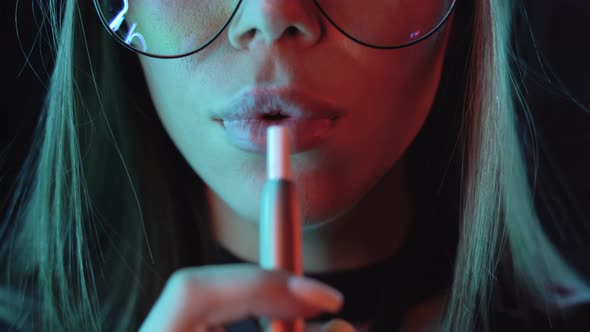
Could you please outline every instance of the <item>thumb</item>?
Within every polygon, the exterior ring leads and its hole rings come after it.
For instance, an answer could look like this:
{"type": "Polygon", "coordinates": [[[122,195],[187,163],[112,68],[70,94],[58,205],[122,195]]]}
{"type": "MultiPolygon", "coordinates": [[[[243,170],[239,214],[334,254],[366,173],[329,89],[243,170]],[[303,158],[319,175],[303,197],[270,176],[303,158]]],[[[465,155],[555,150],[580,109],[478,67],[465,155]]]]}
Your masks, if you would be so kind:
{"type": "Polygon", "coordinates": [[[353,325],[346,321],[341,319],[333,319],[325,324],[320,328],[320,332],[356,332],[356,330],[353,325]]]}

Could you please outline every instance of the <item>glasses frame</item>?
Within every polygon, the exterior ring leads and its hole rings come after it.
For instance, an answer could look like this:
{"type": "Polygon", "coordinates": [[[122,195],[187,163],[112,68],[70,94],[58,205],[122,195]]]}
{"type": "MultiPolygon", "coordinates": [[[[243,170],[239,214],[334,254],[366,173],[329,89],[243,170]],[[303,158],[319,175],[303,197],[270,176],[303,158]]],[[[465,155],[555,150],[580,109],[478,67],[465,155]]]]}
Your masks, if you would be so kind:
{"type": "MultiPolygon", "coordinates": [[[[133,52],[154,58],[167,59],[173,59],[185,57],[197,53],[205,48],[218,38],[225,30],[237,12],[243,0],[239,0],[233,12],[217,33],[212,36],[209,40],[195,50],[178,55],[160,55],[142,51],[132,47],[121,39],[109,26],[109,24],[101,13],[102,11],[100,7],[99,0],[92,0],[97,14],[103,26],[116,41],[124,47],[133,52]]],[[[446,22],[455,8],[458,0],[453,0],[447,12],[439,23],[427,33],[416,39],[400,45],[388,46],[376,45],[365,42],[351,35],[338,25],[324,10],[317,0],[312,0],[323,15],[330,23],[336,29],[345,36],[354,42],[363,46],[375,49],[390,50],[404,48],[418,43],[426,39],[438,31],[446,22]]]]}

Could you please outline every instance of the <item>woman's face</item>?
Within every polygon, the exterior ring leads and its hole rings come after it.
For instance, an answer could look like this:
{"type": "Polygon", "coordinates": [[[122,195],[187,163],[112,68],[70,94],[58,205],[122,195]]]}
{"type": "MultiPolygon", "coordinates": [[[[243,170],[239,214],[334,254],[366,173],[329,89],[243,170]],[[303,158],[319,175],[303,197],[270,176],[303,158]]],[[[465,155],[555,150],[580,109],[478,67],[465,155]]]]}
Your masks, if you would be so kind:
{"type": "MultiPolygon", "coordinates": [[[[179,150],[217,198],[223,201],[242,220],[253,223],[258,222],[260,195],[266,176],[266,157],[264,153],[242,149],[229,139],[222,121],[218,121],[221,111],[231,107],[240,109],[239,105],[230,106],[232,101],[245,95],[249,103],[256,89],[265,88],[272,94],[276,91],[287,92],[286,96],[303,95],[333,105],[338,112],[329,136],[311,148],[291,154],[292,175],[300,194],[303,217],[306,224],[317,224],[332,220],[350,209],[398,162],[420,129],[431,107],[438,85],[446,45],[448,25],[426,40],[406,48],[390,50],[372,49],[353,42],[329,24],[311,0],[290,1],[278,0],[244,0],[227,29],[216,40],[201,52],[179,59],[157,59],[139,56],[159,118],[179,150]]],[[[395,29],[395,25],[383,24],[382,29],[395,29]]],[[[423,5],[419,2],[414,2],[416,7],[423,5]]]]}

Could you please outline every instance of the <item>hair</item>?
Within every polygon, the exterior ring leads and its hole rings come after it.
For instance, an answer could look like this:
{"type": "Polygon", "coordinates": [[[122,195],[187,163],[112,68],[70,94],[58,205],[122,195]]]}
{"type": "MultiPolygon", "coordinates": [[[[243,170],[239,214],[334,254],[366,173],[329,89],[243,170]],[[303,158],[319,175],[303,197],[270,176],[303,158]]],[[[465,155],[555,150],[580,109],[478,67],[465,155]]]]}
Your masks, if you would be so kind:
{"type": "MultiPolygon", "coordinates": [[[[187,164],[168,137],[155,114],[136,56],[115,44],[97,19],[90,1],[50,1],[39,3],[55,61],[44,106],[39,118],[30,151],[23,165],[12,200],[0,229],[0,318],[23,330],[66,331],[127,331],[138,327],[171,273],[183,265],[209,264],[212,241],[207,222],[207,207],[202,190],[204,184],[187,164]],[[199,241],[194,248],[184,229],[191,228],[199,241]],[[194,257],[186,257],[187,247],[194,251],[194,257]],[[195,195],[200,205],[193,209],[195,195]]],[[[509,276],[530,301],[545,309],[559,306],[559,300],[548,291],[548,285],[560,285],[579,294],[589,291],[587,283],[562,256],[546,235],[537,216],[517,119],[518,105],[524,105],[512,69],[510,42],[513,2],[504,0],[458,1],[472,10],[468,19],[470,35],[459,139],[461,170],[459,239],[452,286],[441,328],[447,331],[470,331],[479,319],[485,323],[494,285],[499,273],[509,276]]],[[[528,130],[534,142],[534,128],[529,122],[528,130]]]]}

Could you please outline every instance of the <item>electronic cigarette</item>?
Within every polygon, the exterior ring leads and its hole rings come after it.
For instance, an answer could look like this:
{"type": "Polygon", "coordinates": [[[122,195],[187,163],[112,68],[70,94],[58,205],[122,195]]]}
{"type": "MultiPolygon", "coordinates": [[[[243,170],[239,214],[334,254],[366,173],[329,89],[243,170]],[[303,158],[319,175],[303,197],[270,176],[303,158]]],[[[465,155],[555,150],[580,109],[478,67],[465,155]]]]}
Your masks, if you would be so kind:
{"type": "MultiPolygon", "coordinates": [[[[291,142],[290,132],[286,126],[268,126],[267,133],[267,179],[263,186],[261,204],[259,230],[259,252],[260,266],[265,269],[283,270],[295,275],[302,275],[302,247],[301,238],[302,228],[301,215],[298,198],[294,183],[291,178],[290,160],[291,142]]],[[[304,319],[298,319],[291,321],[268,320],[269,332],[304,332],[304,319]]]]}

